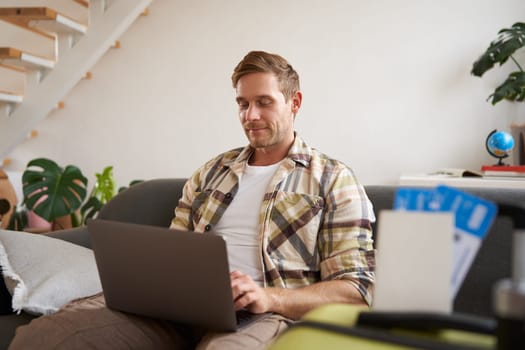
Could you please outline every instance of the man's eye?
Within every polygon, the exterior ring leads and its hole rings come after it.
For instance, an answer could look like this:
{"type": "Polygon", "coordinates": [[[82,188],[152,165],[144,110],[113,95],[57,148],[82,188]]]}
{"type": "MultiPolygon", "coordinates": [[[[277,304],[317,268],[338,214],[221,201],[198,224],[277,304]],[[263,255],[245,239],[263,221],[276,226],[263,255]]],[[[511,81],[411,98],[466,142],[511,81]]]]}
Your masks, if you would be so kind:
{"type": "Polygon", "coordinates": [[[258,101],[258,104],[261,106],[269,106],[272,102],[272,100],[268,99],[262,99],[258,101]]]}
{"type": "Polygon", "coordinates": [[[244,102],[238,102],[238,105],[240,109],[247,109],[248,107],[248,103],[244,102]]]}

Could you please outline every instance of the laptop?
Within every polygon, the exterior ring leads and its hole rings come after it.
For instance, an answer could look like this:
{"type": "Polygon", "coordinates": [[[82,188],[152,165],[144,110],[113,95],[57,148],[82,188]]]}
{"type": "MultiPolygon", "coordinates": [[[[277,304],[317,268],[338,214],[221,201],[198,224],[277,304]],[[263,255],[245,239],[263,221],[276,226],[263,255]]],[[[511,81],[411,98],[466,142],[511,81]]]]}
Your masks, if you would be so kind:
{"type": "Polygon", "coordinates": [[[221,236],[211,233],[202,234],[159,227],[97,219],[88,221],[87,225],[107,307],[112,309],[144,316],[199,326],[216,331],[236,331],[269,314],[252,314],[245,310],[235,313],[230,282],[226,242],[221,236]]]}

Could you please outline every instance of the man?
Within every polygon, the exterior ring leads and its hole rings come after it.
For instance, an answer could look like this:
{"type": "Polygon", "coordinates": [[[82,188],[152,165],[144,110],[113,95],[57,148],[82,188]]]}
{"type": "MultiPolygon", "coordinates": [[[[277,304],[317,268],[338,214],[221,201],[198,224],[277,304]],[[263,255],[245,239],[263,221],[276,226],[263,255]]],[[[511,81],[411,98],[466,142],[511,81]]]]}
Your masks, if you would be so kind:
{"type": "MultiPolygon", "coordinates": [[[[363,189],[347,166],[309,147],[294,131],[294,122],[302,102],[298,74],[286,60],[279,55],[256,51],[247,54],[234,70],[232,82],[235,89],[240,121],[249,142],[247,147],[226,152],[206,163],[187,182],[170,227],[198,232],[217,231],[227,238],[231,275],[231,283],[236,309],[245,308],[254,313],[272,312],[270,316],[235,333],[192,332],[198,349],[246,349],[263,348],[292,322],[317,306],[335,302],[371,304],[374,278],[374,251],[372,246],[371,223],[374,219],[373,209],[363,189]]],[[[134,338],[124,345],[142,347],[154,338],[154,347],[182,347],[189,331],[181,326],[119,314],[105,308],[102,301],[92,299],[75,308],[82,310],[84,315],[91,311],[90,322],[96,320],[94,329],[112,327],[134,338]],[[139,330],[145,337],[136,336],[139,330]]],[[[63,311],[51,316],[65,323],[80,322],[63,311]]],[[[95,332],[82,335],[91,339],[97,337],[95,332]]],[[[21,330],[14,343],[25,334],[21,330]]],[[[78,345],[68,338],[70,344],[78,345]]]]}

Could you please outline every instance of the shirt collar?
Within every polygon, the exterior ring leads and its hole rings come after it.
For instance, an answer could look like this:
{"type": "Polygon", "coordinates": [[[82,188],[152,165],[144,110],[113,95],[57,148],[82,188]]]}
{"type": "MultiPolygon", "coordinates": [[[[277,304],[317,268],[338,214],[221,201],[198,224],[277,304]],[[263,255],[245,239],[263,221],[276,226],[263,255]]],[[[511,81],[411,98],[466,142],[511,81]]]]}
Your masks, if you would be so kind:
{"type": "MultiPolygon", "coordinates": [[[[286,158],[290,159],[295,162],[305,167],[309,166],[312,155],[312,150],[300,136],[295,132],[295,138],[286,158]]],[[[231,167],[234,163],[247,162],[252,154],[254,150],[250,145],[247,145],[239,154],[236,158],[224,164],[231,167]]]]}

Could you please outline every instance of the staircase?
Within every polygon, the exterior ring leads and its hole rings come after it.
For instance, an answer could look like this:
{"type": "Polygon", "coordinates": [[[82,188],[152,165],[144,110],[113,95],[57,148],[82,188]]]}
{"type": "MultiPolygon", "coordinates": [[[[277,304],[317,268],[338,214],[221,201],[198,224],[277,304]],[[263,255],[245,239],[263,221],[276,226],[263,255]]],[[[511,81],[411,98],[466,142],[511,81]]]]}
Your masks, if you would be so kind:
{"type": "Polygon", "coordinates": [[[0,166],[8,153],[27,138],[37,123],[43,119],[60,104],[61,99],[77,84],[103,55],[109,49],[117,42],[119,38],[153,0],[1,0],[0,5],[0,166]]]}

